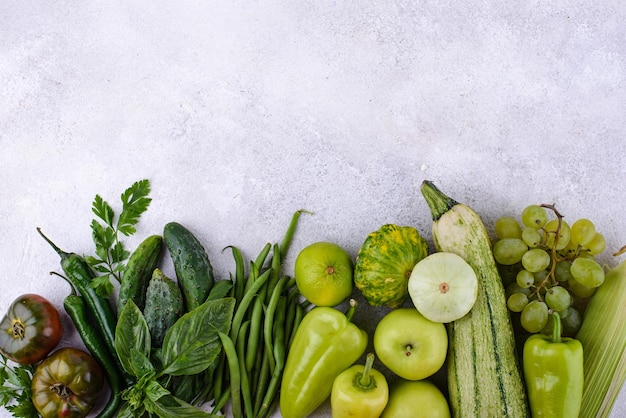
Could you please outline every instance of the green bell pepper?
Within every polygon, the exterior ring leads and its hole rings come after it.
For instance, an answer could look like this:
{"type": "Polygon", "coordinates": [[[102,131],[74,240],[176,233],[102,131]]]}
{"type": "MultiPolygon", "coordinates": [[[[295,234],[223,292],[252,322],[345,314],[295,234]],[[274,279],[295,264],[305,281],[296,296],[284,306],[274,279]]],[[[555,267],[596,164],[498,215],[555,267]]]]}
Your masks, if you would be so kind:
{"type": "Polygon", "coordinates": [[[373,353],[368,353],[365,365],[356,364],[339,374],[333,384],[331,394],[331,410],[333,418],[379,418],[386,406],[389,398],[389,389],[385,376],[379,371],[372,368],[375,357],[373,353]]]}
{"type": "Polygon", "coordinates": [[[523,355],[523,366],[532,417],[563,418],[578,417],[582,402],[583,380],[583,346],[577,339],[561,337],[561,323],[559,314],[555,312],[552,316],[554,325],[551,337],[540,334],[531,335],[524,344],[523,355]]]}
{"type": "Polygon", "coordinates": [[[313,412],[330,396],[333,383],[336,377],[354,363],[365,351],[368,339],[367,333],[351,322],[352,317],[356,309],[356,302],[352,299],[347,314],[330,307],[315,307],[305,315],[297,330],[288,354],[281,385],[280,400],[280,412],[284,418],[304,418],[313,412]]]}

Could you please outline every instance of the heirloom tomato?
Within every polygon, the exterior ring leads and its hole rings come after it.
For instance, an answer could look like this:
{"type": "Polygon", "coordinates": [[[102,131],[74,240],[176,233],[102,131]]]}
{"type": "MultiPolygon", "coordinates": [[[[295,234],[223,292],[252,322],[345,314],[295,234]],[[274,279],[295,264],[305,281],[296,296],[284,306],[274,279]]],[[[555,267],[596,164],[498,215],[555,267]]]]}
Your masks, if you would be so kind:
{"type": "Polygon", "coordinates": [[[102,368],[96,360],[86,352],[79,349],[67,347],[55,352],[41,362],[36,369],[32,379],[32,399],[35,406],[43,418],[81,418],[87,416],[97,401],[105,382],[102,368]]]}
{"type": "Polygon", "coordinates": [[[59,313],[52,303],[45,298],[35,294],[24,294],[15,299],[9,307],[8,311],[0,323],[0,352],[9,359],[19,364],[32,364],[38,362],[51,352],[59,344],[62,334],[62,327],[59,313]]]}

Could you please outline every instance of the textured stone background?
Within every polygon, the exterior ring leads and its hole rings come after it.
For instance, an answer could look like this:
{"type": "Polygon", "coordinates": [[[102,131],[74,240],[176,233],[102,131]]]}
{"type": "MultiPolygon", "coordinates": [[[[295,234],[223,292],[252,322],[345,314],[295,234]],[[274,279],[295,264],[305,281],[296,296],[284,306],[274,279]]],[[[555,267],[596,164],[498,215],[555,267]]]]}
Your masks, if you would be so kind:
{"type": "MultiPolygon", "coordinates": [[[[613,266],[622,260],[609,256],[626,242],[625,197],[626,111],[626,8],[621,0],[593,3],[586,1],[523,2],[343,1],[124,2],[112,1],[1,2],[0,7],[0,148],[1,312],[22,292],[42,293],[60,306],[68,286],[47,274],[58,267],[58,258],[35,233],[38,225],[62,247],[81,253],[91,253],[91,203],[96,192],[115,205],[121,192],[136,179],[151,179],[153,201],[129,247],[173,219],[188,225],[204,242],[218,274],[225,277],[234,265],[229,254],[220,252],[225,245],[238,245],[247,257],[254,257],[265,243],[280,240],[292,213],[302,207],[315,213],[302,219],[285,269],[289,272],[298,249],[319,239],[337,242],[355,256],[366,235],[386,222],[416,226],[430,241],[430,217],[418,187],[424,179],[433,180],[443,191],[479,211],[489,228],[499,215],[516,215],[529,203],[556,203],[569,220],[588,216],[607,237],[608,249],[601,261],[613,266]]],[[[624,389],[612,416],[626,416],[626,399],[624,389]]],[[[75,344],[77,336],[69,334],[62,344],[75,344]]],[[[323,407],[316,416],[330,416],[323,407]]]]}

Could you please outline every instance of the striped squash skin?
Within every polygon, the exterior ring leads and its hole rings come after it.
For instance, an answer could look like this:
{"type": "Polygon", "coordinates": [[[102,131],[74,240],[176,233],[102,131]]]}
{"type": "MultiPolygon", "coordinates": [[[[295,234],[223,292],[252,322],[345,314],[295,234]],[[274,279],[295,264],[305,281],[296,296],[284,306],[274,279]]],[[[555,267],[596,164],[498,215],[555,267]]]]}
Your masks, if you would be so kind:
{"type": "Polygon", "coordinates": [[[408,280],[412,270],[419,261],[428,255],[428,243],[415,228],[408,226],[400,226],[393,224],[387,224],[368,235],[357,256],[354,271],[354,281],[356,286],[362,293],[367,302],[373,306],[387,306],[394,309],[400,307],[408,297],[408,280]]]}
{"type": "MultiPolygon", "coordinates": [[[[490,239],[485,227],[478,214],[468,206],[456,202],[448,198],[449,210],[433,209],[429,201],[433,215],[433,240],[437,250],[455,253],[465,259],[475,270],[479,279],[478,297],[470,313],[458,320],[448,324],[449,343],[448,366],[448,380],[450,404],[453,415],[459,418],[492,417],[524,418],[530,416],[522,374],[516,353],[512,324],[506,304],[505,291],[492,254],[490,239]]],[[[424,183],[422,191],[428,195],[433,190],[424,190],[430,187],[435,188],[430,183],[424,183]]]]}

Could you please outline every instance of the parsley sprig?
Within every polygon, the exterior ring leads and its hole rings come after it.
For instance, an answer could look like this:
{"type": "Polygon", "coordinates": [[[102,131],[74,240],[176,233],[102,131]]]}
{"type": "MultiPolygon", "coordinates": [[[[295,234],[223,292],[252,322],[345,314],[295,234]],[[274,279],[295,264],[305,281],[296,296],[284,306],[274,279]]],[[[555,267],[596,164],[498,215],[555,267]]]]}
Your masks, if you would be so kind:
{"type": "Polygon", "coordinates": [[[2,385],[0,388],[0,404],[4,406],[14,417],[27,418],[40,417],[32,401],[32,397],[31,382],[35,367],[32,365],[21,365],[11,366],[6,358],[0,353],[0,382],[2,385]]]}
{"type": "Polygon", "coordinates": [[[145,179],[136,182],[121,194],[122,209],[117,218],[112,206],[103,199],[100,195],[96,195],[92,205],[92,210],[98,219],[93,219],[91,223],[92,236],[95,247],[95,256],[86,256],[85,260],[99,275],[93,279],[91,285],[101,297],[109,297],[114,288],[110,278],[121,282],[126,266],[125,261],[129,258],[130,252],[126,250],[123,243],[120,239],[122,235],[127,237],[133,235],[136,231],[136,225],[141,215],[147,210],[151,200],[148,196],[150,192],[150,182],[145,179]]]}

